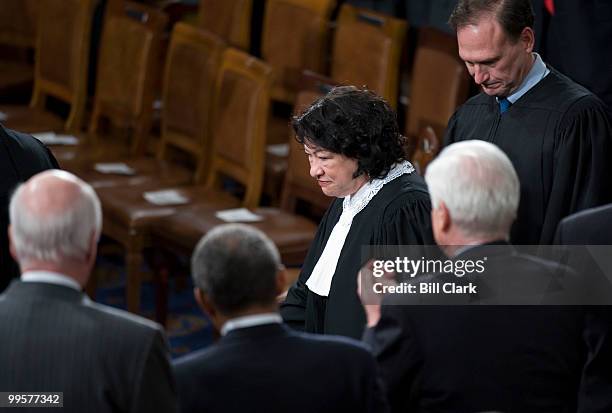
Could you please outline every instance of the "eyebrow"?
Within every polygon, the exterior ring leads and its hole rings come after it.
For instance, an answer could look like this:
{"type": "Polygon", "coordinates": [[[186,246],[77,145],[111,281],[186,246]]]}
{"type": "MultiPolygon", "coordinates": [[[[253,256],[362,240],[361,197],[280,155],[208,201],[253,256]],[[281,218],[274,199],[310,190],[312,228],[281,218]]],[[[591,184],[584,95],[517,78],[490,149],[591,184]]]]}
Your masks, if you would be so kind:
{"type": "Polygon", "coordinates": [[[494,63],[500,60],[501,58],[501,56],[496,56],[494,57],[485,59],[477,61],[464,60],[464,62],[471,64],[482,64],[486,65],[494,63]]]}
{"type": "Polygon", "coordinates": [[[328,151],[322,148],[311,149],[305,145],[304,146],[304,152],[308,154],[308,153],[315,154],[321,152],[326,151],[328,151]],[[307,151],[310,150],[310,152],[307,151]]]}

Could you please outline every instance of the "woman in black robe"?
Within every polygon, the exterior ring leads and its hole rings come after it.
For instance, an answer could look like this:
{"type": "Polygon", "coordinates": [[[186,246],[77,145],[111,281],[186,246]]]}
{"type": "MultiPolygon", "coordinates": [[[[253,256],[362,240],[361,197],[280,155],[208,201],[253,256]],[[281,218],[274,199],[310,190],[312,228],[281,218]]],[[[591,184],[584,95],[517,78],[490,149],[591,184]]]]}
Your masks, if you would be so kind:
{"type": "Polygon", "coordinates": [[[295,329],[324,334],[337,334],[360,339],[365,323],[365,316],[357,292],[357,274],[368,258],[362,256],[362,247],[370,245],[423,245],[434,244],[430,221],[430,199],[424,182],[406,159],[404,138],[400,133],[394,112],[384,100],[369,91],[348,86],[336,88],[315,102],[301,115],[292,120],[296,138],[303,145],[310,164],[310,173],[327,196],[336,197],[323,218],[307,255],[298,280],[289,290],[280,310],[284,321],[295,329]]]}

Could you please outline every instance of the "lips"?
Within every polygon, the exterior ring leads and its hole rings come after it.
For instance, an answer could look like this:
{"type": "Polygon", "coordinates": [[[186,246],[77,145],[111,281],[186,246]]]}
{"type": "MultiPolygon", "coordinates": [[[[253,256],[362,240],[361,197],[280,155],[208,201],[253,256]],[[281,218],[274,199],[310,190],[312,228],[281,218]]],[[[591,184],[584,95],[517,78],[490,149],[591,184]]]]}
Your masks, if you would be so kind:
{"type": "Polygon", "coordinates": [[[329,181],[321,181],[319,180],[317,181],[320,186],[323,187],[328,185],[332,183],[329,181]]]}

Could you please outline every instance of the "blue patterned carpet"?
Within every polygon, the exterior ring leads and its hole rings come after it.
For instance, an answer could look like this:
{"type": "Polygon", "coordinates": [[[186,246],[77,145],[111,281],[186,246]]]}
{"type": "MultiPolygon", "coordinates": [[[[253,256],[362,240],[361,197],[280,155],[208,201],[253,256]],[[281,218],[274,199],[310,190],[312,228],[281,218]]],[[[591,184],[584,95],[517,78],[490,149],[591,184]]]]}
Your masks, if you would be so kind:
{"type": "MultiPolygon", "coordinates": [[[[172,354],[174,358],[212,344],[213,331],[212,326],[197,305],[193,296],[191,279],[185,287],[177,290],[174,280],[170,280],[169,289],[168,314],[166,330],[169,340],[172,354]]],[[[96,301],[111,306],[122,309],[126,309],[125,292],[125,281],[124,268],[120,260],[111,259],[104,257],[98,259],[95,271],[98,281],[98,286],[96,294],[96,301]]],[[[153,319],[155,311],[155,290],[152,282],[143,282],[141,297],[141,315],[153,319]]]]}

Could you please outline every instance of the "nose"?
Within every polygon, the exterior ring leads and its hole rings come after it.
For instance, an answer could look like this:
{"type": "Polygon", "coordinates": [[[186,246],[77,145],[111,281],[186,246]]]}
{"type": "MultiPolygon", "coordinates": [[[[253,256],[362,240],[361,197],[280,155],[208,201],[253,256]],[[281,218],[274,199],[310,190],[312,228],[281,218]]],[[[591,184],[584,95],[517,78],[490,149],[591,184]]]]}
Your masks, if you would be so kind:
{"type": "Polygon", "coordinates": [[[474,65],[472,75],[476,84],[480,85],[484,83],[489,80],[489,75],[487,70],[481,66],[479,65],[474,65]]]}
{"type": "Polygon", "coordinates": [[[310,165],[310,176],[316,179],[317,178],[323,174],[323,171],[320,163],[315,156],[311,157],[310,157],[309,161],[310,165]]]}

